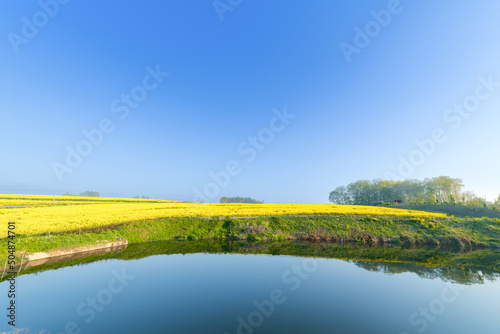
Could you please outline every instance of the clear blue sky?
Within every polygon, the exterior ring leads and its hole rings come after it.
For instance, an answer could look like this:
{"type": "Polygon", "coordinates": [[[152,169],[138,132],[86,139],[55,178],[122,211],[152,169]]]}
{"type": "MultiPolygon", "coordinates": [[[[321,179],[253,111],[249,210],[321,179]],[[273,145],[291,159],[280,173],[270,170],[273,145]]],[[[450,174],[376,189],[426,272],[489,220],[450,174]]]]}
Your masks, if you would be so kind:
{"type": "Polygon", "coordinates": [[[23,1],[5,0],[0,5],[0,136],[1,142],[0,193],[32,193],[47,194],[95,190],[106,196],[142,196],[193,201],[197,189],[209,201],[218,201],[220,196],[247,196],[273,203],[327,203],[329,191],[356,180],[383,178],[390,174],[397,177],[401,158],[414,161],[410,172],[398,176],[422,179],[442,175],[462,178],[468,189],[491,200],[500,193],[500,130],[500,45],[498,41],[500,6],[499,1],[399,1],[308,1],[220,0],[217,13],[213,0],[97,1],[23,1]],[[95,137],[97,145],[86,142],[82,131],[95,129],[107,119],[114,131],[95,137]],[[431,140],[434,129],[441,129],[446,141],[427,145],[428,155],[419,155],[416,140],[431,140]],[[89,144],[91,152],[72,167],[67,164],[67,148],[86,150],[89,144]],[[210,172],[224,174],[229,162],[234,173],[213,183],[210,172]],[[447,109],[468,102],[470,112],[447,109]],[[275,117],[284,110],[295,117],[284,120],[275,117]],[[148,67],[169,75],[148,76],[148,67]],[[133,93],[137,101],[120,101],[133,93]]]}

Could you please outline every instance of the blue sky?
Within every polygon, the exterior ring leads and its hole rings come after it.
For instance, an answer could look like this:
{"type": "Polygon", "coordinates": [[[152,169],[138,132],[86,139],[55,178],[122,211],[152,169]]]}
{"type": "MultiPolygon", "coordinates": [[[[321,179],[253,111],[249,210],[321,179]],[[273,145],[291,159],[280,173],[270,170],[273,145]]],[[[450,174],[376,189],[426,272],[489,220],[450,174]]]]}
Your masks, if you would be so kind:
{"type": "Polygon", "coordinates": [[[327,203],[330,190],[360,179],[393,178],[423,178],[444,175],[462,178],[468,189],[491,200],[500,193],[499,167],[500,47],[498,41],[500,3],[496,1],[357,1],[219,1],[207,0],[128,1],[26,1],[4,0],[0,5],[0,138],[2,143],[0,193],[62,194],[94,190],[105,196],[148,196],[166,199],[216,201],[222,196],[248,196],[271,203],[327,203]],[[96,136],[94,146],[82,132],[98,128],[103,120],[113,131],[96,136]],[[67,162],[68,148],[83,154],[72,167],[67,162]],[[454,104],[466,104],[471,111],[453,111],[454,104]],[[431,133],[441,130],[438,142],[431,133]],[[427,143],[422,150],[415,141],[427,143]]]}

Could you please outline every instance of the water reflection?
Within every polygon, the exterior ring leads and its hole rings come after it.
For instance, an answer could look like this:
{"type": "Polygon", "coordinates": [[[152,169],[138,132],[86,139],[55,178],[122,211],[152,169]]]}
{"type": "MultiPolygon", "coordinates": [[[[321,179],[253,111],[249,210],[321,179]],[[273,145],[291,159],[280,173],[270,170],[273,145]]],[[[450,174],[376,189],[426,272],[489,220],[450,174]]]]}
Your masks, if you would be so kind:
{"type": "MultiPolygon", "coordinates": [[[[125,249],[28,267],[18,279],[19,326],[31,328],[35,334],[43,330],[53,333],[215,333],[219,334],[332,333],[437,333],[497,333],[500,325],[497,302],[500,297],[500,285],[498,267],[499,252],[490,249],[462,250],[436,248],[365,247],[355,245],[293,242],[267,243],[205,240],[201,241],[170,241],[130,245],[125,249]]],[[[5,322],[0,324],[0,332],[7,329],[5,322]]],[[[2,282],[0,287],[7,287],[8,282],[2,282]]]]}
{"type": "Polygon", "coordinates": [[[494,281],[500,277],[500,250],[490,249],[459,249],[436,247],[430,247],[406,248],[398,246],[373,247],[350,244],[299,242],[286,241],[273,243],[217,240],[179,241],[172,240],[129,245],[125,249],[113,250],[105,253],[89,255],[81,254],[76,258],[60,261],[53,259],[47,263],[29,266],[20,273],[28,274],[109,259],[131,260],[144,258],[155,255],[188,254],[200,253],[221,254],[258,254],[339,259],[353,262],[357,267],[374,272],[380,272],[385,274],[416,273],[420,278],[431,279],[439,278],[445,281],[463,284],[482,284],[485,280],[494,281]]]}

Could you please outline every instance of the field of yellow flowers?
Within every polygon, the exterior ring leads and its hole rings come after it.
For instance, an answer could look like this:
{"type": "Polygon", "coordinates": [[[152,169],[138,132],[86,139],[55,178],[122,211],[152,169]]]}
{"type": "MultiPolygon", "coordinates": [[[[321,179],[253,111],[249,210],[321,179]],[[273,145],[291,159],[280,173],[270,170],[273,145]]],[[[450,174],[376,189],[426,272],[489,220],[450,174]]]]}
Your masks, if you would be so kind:
{"type": "MultiPolygon", "coordinates": [[[[69,203],[60,198],[56,198],[55,206],[53,200],[49,206],[0,207],[0,220],[3,226],[7,226],[7,222],[16,221],[16,233],[30,235],[51,232],[57,232],[102,226],[140,220],[175,217],[239,217],[256,216],[338,214],[359,215],[430,217],[442,217],[447,215],[442,214],[400,209],[364,206],[291,204],[213,204],[152,200],[127,199],[109,198],[92,198],[75,197],[66,199],[69,203]],[[84,203],[87,205],[73,205],[71,201],[84,203]]],[[[30,205],[34,201],[48,201],[49,196],[42,196],[36,197],[30,196],[0,195],[0,202],[5,204],[7,199],[17,200],[18,205],[30,205]]],[[[0,237],[5,237],[8,229],[3,227],[0,231],[0,237]]]]}
{"type": "Polygon", "coordinates": [[[179,202],[177,201],[160,200],[150,199],[128,198],[110,198],[94,197],[72,196],[61,196],[39,195],[20,195],[0,194],[0,207],[31,206],[67,205],[91,204],[102,203],[140,203],[144,202],[149,203],[162,203],[179,202]]]}

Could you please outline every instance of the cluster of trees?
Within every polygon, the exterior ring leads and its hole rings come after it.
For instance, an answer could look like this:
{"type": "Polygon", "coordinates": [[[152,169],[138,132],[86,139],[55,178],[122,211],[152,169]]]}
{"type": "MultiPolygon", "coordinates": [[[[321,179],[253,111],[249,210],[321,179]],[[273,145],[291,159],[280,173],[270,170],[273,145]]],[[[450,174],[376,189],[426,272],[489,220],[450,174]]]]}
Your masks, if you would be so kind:
{"type": "MultiPolygon", "coordinates": [[[[417,180],[394,181],[386,180],[360,180],[337,188],[329,194],[329,198],[330,202],[338,204],[367,205],[375,205],[390,204],[395,202],[400,203],[412,204],[463,203],[471,205],[486,206],[487,204],[485,200],[477,196],[471,191],[462,191],[464,186],[463,181],[458,178],[453,178],[446,176],[440,176],[433,178],[427,178],[423,181],[417,180]]],[[[497,201],[500,205],[500,195],[497,201]]]]}
{"type": "Polygon", "coordinates": [[[150,199],[150,197],[148,196],[143,196],[145,195],[141,196],[135,196],[131,198],[142,199],[150,199]]]}
{"type": "Polygon", "coordinates": [[[84,192],[79,194],[79,196],[90,197],[100,197],[100,196],[99,192],[93,191],[84,191],[84,192]]]}
{"type": "MultiPolygon", "coordinates": [[[[100,196],[99,192],[93,191],[85,191],[81,193],[77,196],[90,197],[100,197],[100,196]]],[[[70,193],[66,193],[62,195],[65,196],[75,196],[75,195],[70,193]]]]}
{"type": "Polygon", "coordinates": [[[259,201],[248,197],[242,198],[244,197],[221,197],[220,202],[221,203],[246,203],[261,204],[265,202],[263,201],[259,201]]]}

